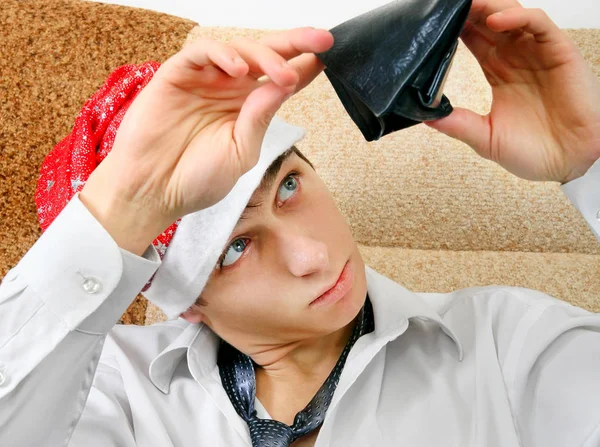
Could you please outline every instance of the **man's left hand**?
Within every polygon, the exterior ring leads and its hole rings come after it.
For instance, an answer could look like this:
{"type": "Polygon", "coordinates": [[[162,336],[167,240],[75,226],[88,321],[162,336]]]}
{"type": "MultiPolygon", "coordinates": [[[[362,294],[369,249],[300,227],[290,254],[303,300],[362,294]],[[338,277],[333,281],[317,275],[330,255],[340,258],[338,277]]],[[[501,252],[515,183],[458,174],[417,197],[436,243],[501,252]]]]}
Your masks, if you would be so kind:
{"type": "Polygon", "coordinates": [[[457,108],[447,117],[426,124],[469,145],[481,156],[496,162],[515,175],[531,180],[567,182],[583,175],[600,156],[600,83],[574,43],[541,9],[525,9],[515,0],[474,0],[461,38],[479,62],[492,89],[493,98],[491,110],[485,117],[463,108],[457,108]]]}

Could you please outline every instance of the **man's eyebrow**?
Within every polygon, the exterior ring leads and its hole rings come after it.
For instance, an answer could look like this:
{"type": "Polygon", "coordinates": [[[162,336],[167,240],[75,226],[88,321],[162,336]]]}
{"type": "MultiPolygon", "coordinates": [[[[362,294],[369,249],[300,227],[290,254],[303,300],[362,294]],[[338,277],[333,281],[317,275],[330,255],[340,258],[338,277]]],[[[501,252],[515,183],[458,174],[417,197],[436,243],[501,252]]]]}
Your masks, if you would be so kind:
{"type": "Polygon", "coordinates": [[[264,174],[260,184],[253,195],[255,197],[249,201],[244,211],[238,220],[241,221],[248,218],[248,211],[253,208],[259,207],[262,203],[264,195],[269,192],[278,176],[282,166],[286,160],[292,156],[295,152],[293,146],[282,154],[273,161],[264,174]]]}

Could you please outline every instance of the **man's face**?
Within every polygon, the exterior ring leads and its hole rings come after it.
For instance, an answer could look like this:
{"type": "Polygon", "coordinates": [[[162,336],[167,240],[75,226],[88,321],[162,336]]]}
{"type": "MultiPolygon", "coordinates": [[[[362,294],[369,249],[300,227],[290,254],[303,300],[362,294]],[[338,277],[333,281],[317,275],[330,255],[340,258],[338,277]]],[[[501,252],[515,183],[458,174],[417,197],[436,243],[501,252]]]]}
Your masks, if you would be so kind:
{"type": "Polygon", "coordinates": [[[286,343],[301,341],[329,334],[349,324],[363,305],[366,295],[366,282],[363,262],[348,226],[327,188],[314,169],[294,152],[284,158],[278,172],[272,172],[272,182],[264,181],[254,194],[232,233],[223,255],[201,294],[202,305],[194,307],[183,316],[190,321],[197,321],[201,318],[218,335],[241,350],[250,351],[286,343]],[[318,304],[313,301],[337,283],[338,289],[345,278],[350,285],[347,293],[333,293],[318,304]]]}

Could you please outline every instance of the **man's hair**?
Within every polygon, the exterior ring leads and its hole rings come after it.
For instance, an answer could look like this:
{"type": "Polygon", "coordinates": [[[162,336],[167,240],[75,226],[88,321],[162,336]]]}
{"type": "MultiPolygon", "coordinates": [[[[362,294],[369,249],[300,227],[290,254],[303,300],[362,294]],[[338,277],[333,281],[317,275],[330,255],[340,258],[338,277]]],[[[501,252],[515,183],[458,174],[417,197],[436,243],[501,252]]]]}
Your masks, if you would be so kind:
{"type": "MultiPolygon", "coordinates": [[[[260,184],[257,190],[269,187],[275,180],[284,161],[293,153],[294,153],[305,162],[314,170],[314,166],[294,144],[291,147],[275,159],[267,169],[264,174],[260,184]]],[[[201,294],[199,295],[194,304],[200,306],[204,306],[207,304],[202,298],[201,294]]],[[[248,204],[251,207],[256,205],[248,204]]]]}

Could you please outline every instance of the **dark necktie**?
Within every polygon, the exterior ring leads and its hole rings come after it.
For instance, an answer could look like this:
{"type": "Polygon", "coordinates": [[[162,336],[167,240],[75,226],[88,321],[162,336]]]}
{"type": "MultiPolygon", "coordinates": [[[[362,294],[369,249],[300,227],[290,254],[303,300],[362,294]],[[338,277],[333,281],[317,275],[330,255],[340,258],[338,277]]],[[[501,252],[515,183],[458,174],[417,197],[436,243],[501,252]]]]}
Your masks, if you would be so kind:
{"type": "Polygon", "coordinates": [[[224,341],[220,345],[217,362],[223,386],[237,413],[248,423],[253,447],[288,447],[292,442],[318,428],[322,423],[336,388],[347,357],[353,345],[361,336],[374,330],[374,322],[370,300],[367,295],[366,303],[361,310],[351,336],[331,373],[306,407],[296,415],[292,427],[279,421],[259,418],[254,407],[256,391],[254,364],[250,357],[242,353],[224,341]]]}

